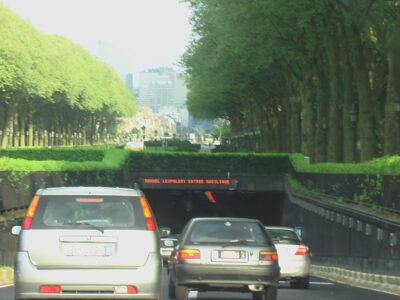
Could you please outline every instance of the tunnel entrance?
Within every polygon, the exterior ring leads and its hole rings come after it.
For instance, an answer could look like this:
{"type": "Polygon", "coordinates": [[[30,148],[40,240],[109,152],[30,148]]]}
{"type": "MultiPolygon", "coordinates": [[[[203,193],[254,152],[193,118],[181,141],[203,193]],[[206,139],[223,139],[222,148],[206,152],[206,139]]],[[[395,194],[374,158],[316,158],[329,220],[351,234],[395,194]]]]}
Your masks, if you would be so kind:
{"type": "Polygon", "coordinates": [[[252,192],[230,191],[214,191],[210,194],[203,191],[162,190],[147,189],[149,190],[143,190],[152,208],[157,220],[159,226],[167,226],[171,228],[172,233],[180,233],[183,227],[188,220],[195,217],[242,217],[259,219],[265,225],[278,226],[282,224],[284,203],[284,192],[252,192]]]}

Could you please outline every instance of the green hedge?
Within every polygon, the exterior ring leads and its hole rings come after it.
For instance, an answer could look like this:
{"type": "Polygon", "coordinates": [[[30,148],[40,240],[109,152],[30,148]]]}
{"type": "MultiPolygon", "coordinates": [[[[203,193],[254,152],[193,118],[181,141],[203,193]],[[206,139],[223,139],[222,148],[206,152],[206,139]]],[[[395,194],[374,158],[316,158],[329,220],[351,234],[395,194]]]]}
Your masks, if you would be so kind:
{"type": "Polygon", "coordinates": [[[386,156],[378,158],[368,161],[360,163],[326,163],[310,164],[306,163],[302,154],[291,154],[290,157],[291,162],[295,170],[299,172],[326,173],[337,173],[360,174],[378,174],[393,175],[400,174],[400,156],[386,156]]]}
{"type": "Polygon", "coordinates": [[[37,161],[52,160],[69,161],[74,162],[97,161],[102,161],[104,157],[105,153],[105,149],[97,148],[74,148],[57,147],[53,148],[22,148],[0,149],[0,157],[4,157],[16,159],[20,159],[37,161]]]}
{"type": "MultiPolygon", "coordinates": [[[[83,161],[53,160],[30,160],[18,158],[13,158],[2,156],[0,158],[0,171],[22,171],[26,172],[43,171],[65,171],[69,170],[73,171],[96,170],[112,170],[121,169],[125,166],[126,160],[129,156],[129,151],[121,149],[110,148],[102,150],[104,154],[102,161],[93,161],[93,158],[87,158],[91,160],[83,161]]],[[[80,148],[70,148],[71,152],[75,151],[75,157],[82,153],[80,148]]],[[[94,152],[86,152],[84,153],[88,154],[94,152]]]]}
{"type": "Polygon", "coordinates": [[[145,141],[146,150],[154,152],[197,152],[199,151],[201,146],[198,144],[193,144],[186,140],[170,139],[172,140],[164,141],[165,142],[153,140],[154,141],[145,141]]]}
{"type": "Polygon", "coordinates": [[[232,172],[258,174],[269,173],[284,173],[288,172],[288,154],[258,154],[236,153],[185,153],[181,152],[167,153],[132,152],[128,164],[128,168],[133,171],[142,172],[197,172],[232,172]]]}

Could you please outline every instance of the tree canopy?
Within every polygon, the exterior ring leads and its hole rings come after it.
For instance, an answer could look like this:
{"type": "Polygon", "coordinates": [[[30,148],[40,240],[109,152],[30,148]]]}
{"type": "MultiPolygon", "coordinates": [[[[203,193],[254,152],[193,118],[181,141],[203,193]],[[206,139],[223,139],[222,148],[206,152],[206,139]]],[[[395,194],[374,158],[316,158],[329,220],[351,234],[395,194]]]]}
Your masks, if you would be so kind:
{"type": "Polygon", "coordinates": [[[137,111],[133,96],[112,68],[89,54],[86,50],[59,36],[47,35],[38,31],[28,22],[19,17],[5,6],[0,3],[0,127],[3,147],[10,142],[10,133],[16,145],[31,145],[35,143],[33,131],[41,136],[50,131],[62,134],[67,138],[78,132],[86,138],[90,138],[97,134],[112,133],[115,129],[118,117],[131,116],[137,111]]]}
{"type": "Polygon", "coordinates": [[[191,44],[182,61],[188,75],[188,107],[193,116],[205,118],[224,118],[230,121],[233,132],[239,133],[245,130],[258,128],[260,132],[261,151],[303,152],[314,161],[361,161],[400,151],[400,119],[396,119],[394,100],[400,96],[400,30],[399,12],[400,0],[379,1],[373,0],[287,0],[183,0],[191,6],[193,12],[192,21],[194,32],[191,44]]]}

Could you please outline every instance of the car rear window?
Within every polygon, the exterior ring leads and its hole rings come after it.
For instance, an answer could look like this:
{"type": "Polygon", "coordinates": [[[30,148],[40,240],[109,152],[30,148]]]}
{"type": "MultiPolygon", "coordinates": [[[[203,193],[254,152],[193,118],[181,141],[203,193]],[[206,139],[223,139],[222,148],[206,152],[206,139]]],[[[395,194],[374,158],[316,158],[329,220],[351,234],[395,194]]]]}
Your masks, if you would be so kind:
{"type": "Polygon", "coordinates": [[[188,234],[188,241],[192,243],[217,243],[242,242],[248,244],[272,244],[261,225],[255,222],[241,221],[199,221],[192,224],[192,228],[188,234]]]}
{"type": "Polygon", "coordinates": [[[146,227],[142,209],[137,197],[109,196],[71,196],[42,196],[35,216],[32,224],[32,228],[45,228],[82,229],[86,226],[98,227],[104,229],[145,229],[146,227]]]}
{"type": "Polygon", "coordinates": [[[268,233],[271,237],[274,243],[281,244],[298,244],[301,242],[299,238],[294,231],[283,229],[267,229],[268,233]]]}

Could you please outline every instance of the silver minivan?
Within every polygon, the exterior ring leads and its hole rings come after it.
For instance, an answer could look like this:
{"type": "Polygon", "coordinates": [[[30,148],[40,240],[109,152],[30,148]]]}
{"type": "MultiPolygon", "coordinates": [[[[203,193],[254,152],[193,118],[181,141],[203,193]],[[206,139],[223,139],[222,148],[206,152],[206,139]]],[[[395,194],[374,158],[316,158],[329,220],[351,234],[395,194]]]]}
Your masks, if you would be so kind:
{"type": "Polygon", "coordinates": [[[16,299],[161,299],[161,281],[162,259],[160,253],[159,235],[153,213],[141,190],[103,187],[58,187],[38,190],[27,210],[26,216],[21,226],[13,226],[12,233],[19,236],[14,269],[16,299]]]}

